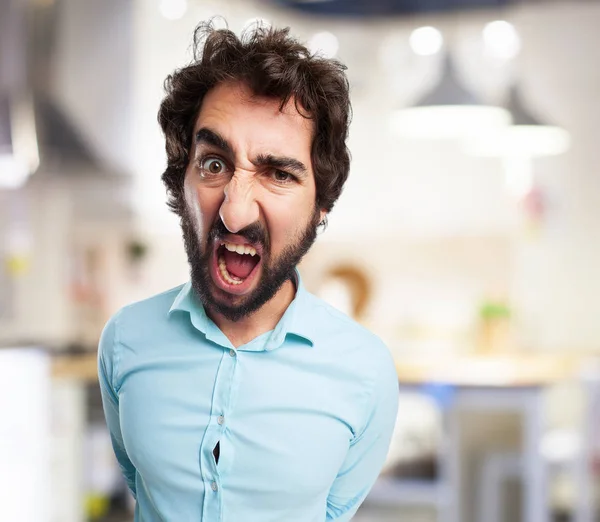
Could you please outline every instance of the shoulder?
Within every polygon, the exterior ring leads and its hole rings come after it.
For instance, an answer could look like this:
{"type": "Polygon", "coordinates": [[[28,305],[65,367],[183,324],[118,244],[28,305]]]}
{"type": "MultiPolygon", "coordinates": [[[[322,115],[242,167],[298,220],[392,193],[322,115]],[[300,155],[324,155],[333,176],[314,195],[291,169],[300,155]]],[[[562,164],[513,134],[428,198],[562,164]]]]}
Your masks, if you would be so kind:
{"type": "Polygon", "coordinates": [[[117,311],[107,322],[102,332],[98,347],[98,358],[100,382],[109,382],[114,391],[119,389],[119,370],[124,354],[124,347],[128,347],[128,352],[135,352],[137,347],[144,346],[152,339],[160,338],[168,329],[168,314],[174,300],[184,286],[182,285],[140,301],[130,304],[117,311]]]}
{"type": "Polygon", "coordinates": [[[389,374],[393,371],[395,376],[395,364],[390,351],[380,337],[339,310],[313,294],[307,293],[307,299],[311,312],[312,318],[315,323],[315,341],[320,345],[336,352],[351,364],[358,365],[364,371],[371,371],[373,375],[383,372],[389,374]]]}
{"type": "Polygon", "coordinates": [[[140,301],[124,306],[110,320],[117,319],[120,327],[125,327],[135,321],[161,318],[165,319],[175,299],[184,285],[183,284],[140,301]]]}
{"type": "Polygon", "coordinates": [[[125,306],[112,315],[104,327],[100,341],[99,350],[106,355],[111,355],[115,349],[115,345],[132,335],[151,335],[153,330],[159,327],[161,322],[167,323],[168,313],[175,299],[184,285],[181,285],[145,299],[125,306]],[[153,328],[149,329],[150,324],[153,328]]]}

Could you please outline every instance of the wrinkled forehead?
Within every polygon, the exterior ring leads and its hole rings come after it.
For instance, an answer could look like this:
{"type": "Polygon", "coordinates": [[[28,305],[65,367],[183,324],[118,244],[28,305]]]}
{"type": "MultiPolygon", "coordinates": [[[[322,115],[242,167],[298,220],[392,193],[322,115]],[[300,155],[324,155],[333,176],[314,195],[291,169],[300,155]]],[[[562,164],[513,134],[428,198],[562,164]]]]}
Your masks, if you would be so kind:
{"type": "Polygon", "coordinates": [[[244,82],[222,82],[208,91],[204,97],[196,122],[196,128],[201,119],[218,112],[224,115],[237,112],[232,109],[239,108],[255,116],[258,112],[275,120],[283,120],[295,125],[299,128],[313,132],[314,122],[311,116],[296,97],[291,96],[282,107],[283,99],[255,94],[244,82]]]}
{"type": "Polygon", "coordinates": [[[280,99],[255,95],[244,83],[224,82],[211,89],[205,96],[194,127],[194,135],[202,128],[208,128],[217,133],[229,142],[233,148],[240,147],[255,149],[254,152],[263,152],[265,148],[271,153],[294,155],[302,154],[306,160],[310,155],[314,130],[314,123],[294,97],[290,98],[282,108],[280,99]]]}

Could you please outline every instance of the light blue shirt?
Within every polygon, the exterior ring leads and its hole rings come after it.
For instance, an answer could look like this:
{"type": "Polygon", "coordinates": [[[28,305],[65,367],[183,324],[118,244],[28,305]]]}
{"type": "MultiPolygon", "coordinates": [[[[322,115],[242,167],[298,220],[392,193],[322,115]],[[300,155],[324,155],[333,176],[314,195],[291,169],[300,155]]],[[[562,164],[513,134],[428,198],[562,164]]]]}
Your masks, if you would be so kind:
{"type": "Polygon", "coordinates": [[[136,501],[135,522],[300,522],[349,521],[373,485],[385,460],[397,413],[398,383],[393,359],[385,345],[373,334],[304,289],[298,277],[296,297],[274,329],[235,349],[218,327],[209,319],[189,283],[120,310],[106,325],[99,345],[99,376],[106,418],[117,459],[136,501]],[[220,452],[218,463],[212,450],[219,444],[220,452]]]}

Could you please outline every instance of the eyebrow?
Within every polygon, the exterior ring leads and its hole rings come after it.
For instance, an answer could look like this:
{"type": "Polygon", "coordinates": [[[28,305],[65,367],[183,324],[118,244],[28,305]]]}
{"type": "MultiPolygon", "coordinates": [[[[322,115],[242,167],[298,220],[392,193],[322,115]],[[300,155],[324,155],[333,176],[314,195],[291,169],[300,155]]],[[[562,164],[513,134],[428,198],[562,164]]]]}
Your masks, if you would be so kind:
{"type": "Polygon", "coordinates": [[[196,144],[204,143],[205,144],[211,145],[222,150],[230,155],[233,155],[233,150],[229,142],[217,133],[208,128],[202,127],[196,134],[196,144]]]}
{"type": "MultiPolygon", "coordinates": [[[[276,156],[272,154],[259,154],[252,163],[256,166],[266,166],[278,169],[291,171],[296,175],[303,178],[308,176],[308,169],[304,163],[294,158],[282,156],[276,156]]],[[[233,149],[227,140],[214,131],[204,126],[196,132],[196,144],[205,144],[213,146],[233,156],[233,149]]]]}
{"type": "Polygon", "coordinates": [[[253,162],[256,166],[267,166],[283,170],[288,170],[300,177],[306,177],[308,174],[308,169],[302,162],[294,158],[288,157],[277,156],[270,154],[259,154],[253,162]]]}

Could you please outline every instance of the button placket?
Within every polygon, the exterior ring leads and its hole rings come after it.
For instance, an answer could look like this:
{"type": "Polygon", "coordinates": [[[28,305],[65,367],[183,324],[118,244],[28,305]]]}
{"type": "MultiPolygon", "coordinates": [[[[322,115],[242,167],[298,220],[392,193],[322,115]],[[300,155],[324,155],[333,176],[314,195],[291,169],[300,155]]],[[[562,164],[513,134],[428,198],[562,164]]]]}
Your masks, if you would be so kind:
{"type": "Polygon", "coordinates": [[[221,514],[221,475],[221,463],[223,452],[223,437],[225,420],[235,367],[237,362],[235,350],[225,349],[217,373],[210,414],[211,418],[201,446],[201,463],[205,488],[205,496],[203,508],[203,520],[220,520],[221,514]],[[219,450],[219,456],[215,456],[214,451],[217,446],[219,450]],[[232,353],[232,358],[226,355],[232,353]]]}
{"type": "MultiPolygon", "coordinates": [[[[217,476],[220,477],[226,476],[232,465],[233,460],[235,457],[235,449],[231,444],[231,439],[229,435],[232,420],[230,417],[232,410],[232,406],[235,401],[236,391],[239,385],[237,378],[239,364],[244,355],[240,352],[234,352],[237,357],[227,357],[227,349],[225,352],[225,359],[228,363],[225,367],[227,372],[229,385],[227,390],[223,389],[223,394],[220,398],[221,402],[218,405],[221,409],[213,408],[214,414],[212,423],[213,429],[218,430],[219,435],[220,449],[219,457],[217,467],[217,476]]],[[[223,483],[219,483],[220,487],[224,487],[223,483]]]]}

